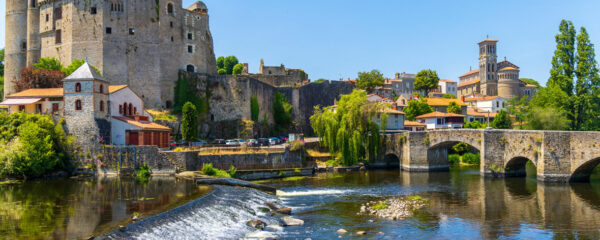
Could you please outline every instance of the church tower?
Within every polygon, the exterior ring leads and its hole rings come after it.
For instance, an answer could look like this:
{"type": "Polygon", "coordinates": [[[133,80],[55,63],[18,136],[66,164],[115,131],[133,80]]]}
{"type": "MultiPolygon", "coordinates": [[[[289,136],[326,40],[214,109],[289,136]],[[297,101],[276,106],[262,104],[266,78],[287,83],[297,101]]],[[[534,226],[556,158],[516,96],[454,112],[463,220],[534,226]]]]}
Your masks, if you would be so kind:
{"type": "Polygon", "coordinates": [[[27,21],[28,1],[20,0],[6,0],[5,41],[5,64],[4,97],[15,92],[14,86],[20,75],[20,70],[26,66],[27,54],[26,55],[27,45],[27,21]]]}
{"type": "Polygon", "coordinates": [[[498,81],[497,74],[497,63],[496,46],[497,40],[487,38],[479,43],[479,70],[480,88],[480,92],[482,95],[493,96],[497,96],[497,85],[498,81]]]}

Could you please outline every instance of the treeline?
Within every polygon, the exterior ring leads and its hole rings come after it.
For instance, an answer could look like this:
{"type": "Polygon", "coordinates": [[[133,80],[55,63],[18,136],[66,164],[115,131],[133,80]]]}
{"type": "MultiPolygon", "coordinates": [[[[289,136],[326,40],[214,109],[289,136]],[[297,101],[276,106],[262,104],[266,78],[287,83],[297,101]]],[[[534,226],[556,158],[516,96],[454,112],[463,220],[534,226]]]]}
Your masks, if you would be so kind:
{"type": "Polygon", "coordinates": [[[559,27],[559,33],[555,36],[556,48],[552,61],[551,75],[545,87],[540,87],[536,93],[531,99],[523,98],[516,98],[509,101],[509,112],[514,115],[519,123],[519,128],[526,129],[549,130],[600,130],[600,85],[600,81],[594,47],[585,28],[581,27],[577,33],[572,21],[562,20],[559,27]]]}

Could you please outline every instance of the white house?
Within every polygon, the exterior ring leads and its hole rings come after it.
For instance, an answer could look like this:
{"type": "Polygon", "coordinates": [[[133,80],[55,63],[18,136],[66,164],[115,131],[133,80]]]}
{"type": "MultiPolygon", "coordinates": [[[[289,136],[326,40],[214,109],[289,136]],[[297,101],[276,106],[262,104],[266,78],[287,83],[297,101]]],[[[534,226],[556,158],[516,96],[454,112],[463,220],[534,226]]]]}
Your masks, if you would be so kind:
{"type": "MultiPolygon", "coordinates": [[[[399,111],[389,108],[385,108],[381,110],[380,109],[379,113],[385,113],[388,115],[387,122],[386,132],[391,132],[404,130],[404,125],[405,115],[403,112],[399,111]]],[[[379,115],[375,118],[376,123],[380,125],[381,127],[381,121],[379,115]]]]}
{"type": "Polygon", "coordinates": [[[475,97],[465,98],[464,101],[468,106],[468,107],[476,109],[481,112],[491,112],[495,113],[501,110],[506,110],[507,104],[506,100],[501,97],[497,96],[479,96],[475,97]]]}
{"type": "Polygon", "coordinates": [[[435,112],[422,115],[416,117],[417,121],[425,124],[427,129],[450,129],[463,128],[465,115],[451,113],[435,112]]]}

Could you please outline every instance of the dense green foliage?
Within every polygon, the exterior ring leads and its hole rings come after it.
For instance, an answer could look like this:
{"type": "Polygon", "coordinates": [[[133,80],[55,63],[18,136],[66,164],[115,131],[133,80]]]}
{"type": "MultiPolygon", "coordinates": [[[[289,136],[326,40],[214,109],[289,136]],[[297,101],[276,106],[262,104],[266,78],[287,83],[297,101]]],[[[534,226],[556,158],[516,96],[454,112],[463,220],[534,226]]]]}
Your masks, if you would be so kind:
{"type": "MultiPolygon", "coordinates": [[[[64,76],[68,76],[71,74],[76,70],[82,65],[86,62],[85,61],[81,59],[74,59],[71,63],[70,65],[65,68],[61,68],[61,71],[66,75],[64,76]]],[[[95,67],[91,65],[90,65],[97,73],[101,74],[101,72],[95,67]]]]}
{"type": "Polygon", "coordinates": [[[508,113],[504,110],[500,110],[497,114],[493,121],[492,120],[491,125],[493,128],[500,129],[511,129],[512,127],[512,122],[508,113]]]}
{"type": "Polygon", "coordinates": [[[457,98],[456,95],[448,93],[446,93],[441,96],[444,98],[451,99],[455,99],[457,98]]]}
{"type": "Polygon", "coordinates": [[[415,121],[416,117],[425,114],[433,112],[433,109],[427,104],[427,100],[424,98],[422,98],[419,100],[414,99],[409,101],[406,107],[405,106],[403,110],[405,113],[406,119],[411,121],[415,121]]]}
{"type": "Polygon", "coordinates": [[[438,75],[436,71],[429,69],[425,69],[427,70],[422,70],[416,75],[414,83],[414,86],[416,90],[424,90],[426,94],[427,95],[430,90],[438,87],[439,79],[438,75]]]}
{"type": "Polygon", "coordinates": [[[462,155],[462,162],[468,164],[479,165],[481,157],[479,153],[464,153],[466,154],[462,155]]]}
{"type": "Polygon", "coordinates": [[[241,74],[241,73],[243,69],[243,64],[240,64],[236,56],[231,56],[225,57],[221,56],[217,58],[217,64],[218,74],[223,75],[230,74],[228,75],[235,74],[241,74]],[[239,73],[234,73],[234,67],[239,64],[239,66],[239,73]]]}
{"type": "Polygon", "coordinates": [[[282,131],[288,129],[292,122],[292,111],[293,107],[288,101],[285,95],[279,92],[275,92],[274,99],[272,107],[273,107],[273,117],[278,131],[282,131]]]}
{"type": "Polygon", "coordinates": [[[451,150],[460,155],[462,155],[466,153],[471,151],[471,146],[465,143],[461,142],[452,146],[451,150]]]}
{"type": "Polygon", "coordinates": [[[38,69],[55,70],[59,71],[62,70],[63,67],[60,61],[57,59],[53,57],[52,58],[44,57],[42,58],[40,58],[38,63],[34,63],[34,66],[38,69]]]}
{"type": "Polygon", "coordinates": [[[151,174],[151,170],[149,166],[145,163],[142,164],[142,165],[138,167],[136,175],[135,175],[137,180],[141,182],[148,182],[151,174]]]}
{"type": "Polygon", "coordinates": [[[448,160],[450,165],[459,165],[460,163],[460,155],[456,154],[449,154],[448,156],[448,160]]]}
{"type": "Polygon", "coordinates": [[[327,80],[323,78],[319,78],[321,79],[317,79],[317,80],[313,82],[316,83],[321,83],[327,81],[327,80]]]}
{"type": "Polygon", "coordinates": [[[478,129],[485,128],[487,125],[483,123],[478,122],[480,121],[474,120],[476,121],[473,121],[465,123],[464,128],[474,129],[478,129]]]}
{"type": "Polygon", "coordinates": [[[260,109],[257,97],[256,96],[252,96],[251,99],[251,120],[255,122],[256,124],[259,120],[259,117],[260,109]]]}
{"type": "Polygon", "coordinates": [[[208,99],[210,96],[210,92],[207,85],[206,93],[206,97],[201,97],[197,94],[195,90],[196,88],[191,80],[187,78],[184,73],[179,73],[178,79],[175,86],[174,93],[174,100],[173,113],[178,114],[182,112],[182,109],[185,103],[190,102],[194,104],[199,113],[204,114],[208,113],[210,110],[208,99]]]}
{"type": "Polygon", "coordinates": [[[383,86],[384,82],[384,78],[382,73],[377,70],[372,70],[369,72],[359,72],[358,74],[358,78],[356,82],[356,86],[361,89],[365,90],[369,92],[379,86],[383,86]]]}
{"type": "Polygon", "coordinates": [[[509,99],[509,112],[516,117],[517,122],[523,123],[519,126],[524,129],[553,130],[600,130],[600,81],[594,47],[585,28],[581,28],[578,35],[571,21],[563,20],[560,24],[558,33],[555,38],[556,42],[556,48],[552,61],[551,75],[546,87],[540,87],[534,96],[530,99],[509,99]]]}
{"type": "Polygon", "coordinates": [[[182,119],[181,128],[183,140],[188,141],[196,141],[198,138],[198,113],[196,109],[195,105],[190,102],[184,103],[183,111],[183,115],[182,119]]]}
{"type": "Polygon", "coordinates": [[[535,80],[530,78],[521,78],[519,79],[527,84],[536,85],[534,86],[540,87],[541,87],[541,86],[538,81],[535,80]]]}
{"type": "Polygon", "coordinates": [[[343,165],[348,166],[353,165],[361,161],[370,161],[376,158],[381,146],[380,126],[375,120],[378,116],[382,127],[387,124],[387,114],[379,112],[385,107],[379,103],[372,103],[368,102],[366,92],[361,90],[355,90],[350,94],[346,95],[342,95],[336,109],[315,107],[314,113],[310,118],[311,125],[316,134],[319,138],[322,146],[328,147],[329,151],[332,156],[339,156],[343,165]]]}
{"type": "Polygon", "coordinates": [[[447,112],[449,113],[462,114],[462,110],[461,108],[456,102],[452,101],[453,102],[450,102],[447,108],[447,112]]]}
{"type": "MultiPolygon", "coordinates": [[[[202,167],[202,171],[205,175],[209,176],[224,177],[230,178],[232,176],[227,171],[221,170],[213,167],[212,163],[204,163],[202,167]]],[[[233,170],[234,175],[236,171],[234,167],[233,170]]],[[[230,171],[231,173],[232,169],[230,166],[230,171]]]]}
{"type": "Polygon", "coordinates": [[[63,128],[63,123],[55,124],[49,116],[45,115],[20,113],[8,114],[0,112],[0,176],[12,176],[37,177],[54,170],[65,169],[70,166],[69,163],[70,156],[67,151],[71,146],[73,139],[68,137],[63,128]]]}
{"type": "Polygon", "coordinates": [[[241,74],[243,71],[244,66],[243,65],[242,63],[239,63],[235,65],[232,70],[232,74],[237,75],[241,74]]]}

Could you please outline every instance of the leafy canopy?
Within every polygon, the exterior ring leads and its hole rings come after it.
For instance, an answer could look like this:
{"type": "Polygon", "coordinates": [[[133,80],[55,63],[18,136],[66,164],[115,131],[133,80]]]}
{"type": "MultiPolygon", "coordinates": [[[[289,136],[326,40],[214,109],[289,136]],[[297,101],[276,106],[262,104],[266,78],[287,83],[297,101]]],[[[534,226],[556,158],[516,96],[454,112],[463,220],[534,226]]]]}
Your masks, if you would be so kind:
{"type": "Polygon", "coordinates": [[[275,92],[273,104],[273,115],[275,123],[279,129],[277,130],[287,130],[291,123],[291,116],[293,107],[288,101],[285,95],[279,92],[275,92]]]}
{"type": "Polygon", "coordinates": [[[512,127],[512,123],[509,114],[504,110],[500,110],[494,119],[491,124],[492,127],[498,129],[511,129],[512,127]]]}
{"type": "Polygon", "coordinates": [[[462,110],[461,107],[455,102],[453,101],[449,103],[447,110],[447,112],[452,113],[458,114],[462,114],[462,110]]]}
{"type": "Polygon", "coordinates": [[[421,100],[418,100],[414,99],[409,101],[407,105],[403,110],[405,113],[406,118],[411,121],[415,121],[417,116],[433,112],[433,109],[427,104],[427,100],[425,98],[421,98],[421,100]]]}
{"type": "Polygon", "coordinates": [[[358,74],[358,78],[356,84],[358,88],[365,90],[368,92],[372,91],[374,89],[379,86],[383,86],[384,82],[383,74],[377,70],[372,70],[369,72],[359,72],[358,74]]]}
{"type": "Polygon", "coordinates": [[[422,70],[416,75],[414,83],[414,86],[416,90],[423,90],[427,93],[432,89],[434,89],[438,87],[439,79],[438,75],[436,71],[429,69],[425,69],[427,70],[422,70]]]}
{"type": "Polygon", "coordinates": [[[194,104],[190,102],[186,102],[183,107],[183,114],[181,126],[182,130],[182,134],[183,140],[188,141],[196,141],[198,138],[198,113],[194,104]]]}

